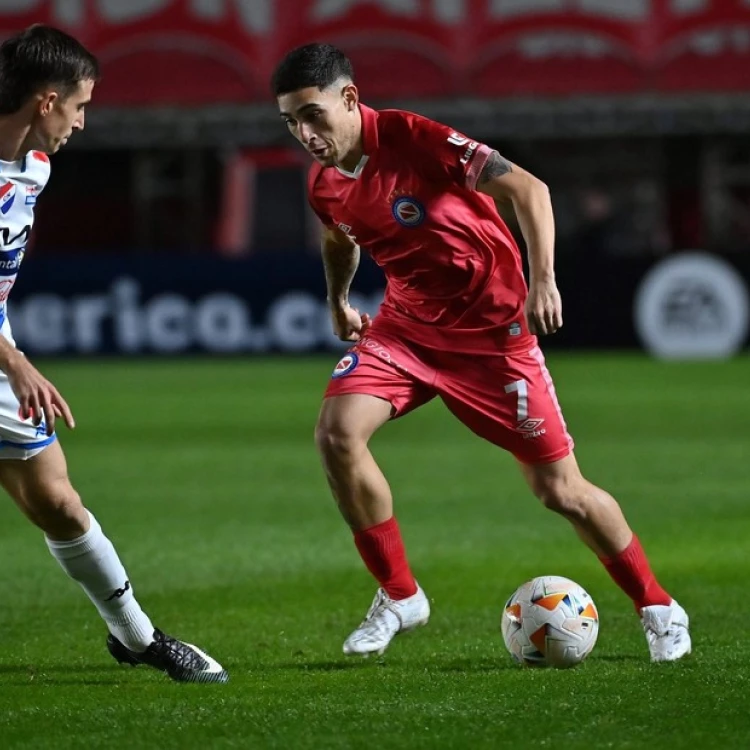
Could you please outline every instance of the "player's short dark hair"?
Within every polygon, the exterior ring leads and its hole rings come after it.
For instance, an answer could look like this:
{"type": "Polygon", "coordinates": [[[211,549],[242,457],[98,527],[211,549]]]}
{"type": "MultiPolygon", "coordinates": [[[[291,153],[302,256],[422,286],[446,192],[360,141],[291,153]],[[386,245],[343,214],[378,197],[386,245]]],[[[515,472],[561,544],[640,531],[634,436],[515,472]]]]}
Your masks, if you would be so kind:
{"type": "Polygon", "coordinates": [[[287,54],[277,67],[272,77],[272,90],[275,97],[305,88],[316,87],[322,91],[341,78],[353,80],[354,76],[352,64],[343,52],[333,45],[322,43],[312,43],[294,49],[287,54]]]}
{"type": "Polygon", "coordinates": [[[27,100],[46,86],[57,86],[62,97],[70,95],[81,81],[98,80],[100,76],[100,68],[97,60],[79,41],[62,31],[42,24],[36,24],[7,39],[0,46],[0,114],[7,115],[19,111],[27,100]]]}

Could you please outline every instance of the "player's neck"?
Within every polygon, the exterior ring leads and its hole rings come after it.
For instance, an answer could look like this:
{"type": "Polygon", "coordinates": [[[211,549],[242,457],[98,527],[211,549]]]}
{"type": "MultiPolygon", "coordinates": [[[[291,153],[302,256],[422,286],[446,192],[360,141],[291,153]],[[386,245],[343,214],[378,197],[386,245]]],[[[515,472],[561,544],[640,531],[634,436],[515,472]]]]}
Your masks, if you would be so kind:
{"type": "Polygon", "coordinates": [[[341,161],[336,165],[341,169],[350,173],[354,173],[359,165],[364,154],[364,149],[361,134],[359,139],[351,149],[347,153],[341,161]]]}
{"type": "Polygon", "coordinates": [[[350,173],[354,173],[359,165],[364,154],[364,142],[362,115],[358,106],[354,111],[355,120],[353,126],[353,145],[336,166],[345,171],[350,173]]]}
{"type": "Polygon", "coordinates": [[[11,162],[18,160],[30,150],[27,146],[27,142],[30,130],[30,126],[20,121],[16,114],[0,117],[0,161],[11,162]]]}

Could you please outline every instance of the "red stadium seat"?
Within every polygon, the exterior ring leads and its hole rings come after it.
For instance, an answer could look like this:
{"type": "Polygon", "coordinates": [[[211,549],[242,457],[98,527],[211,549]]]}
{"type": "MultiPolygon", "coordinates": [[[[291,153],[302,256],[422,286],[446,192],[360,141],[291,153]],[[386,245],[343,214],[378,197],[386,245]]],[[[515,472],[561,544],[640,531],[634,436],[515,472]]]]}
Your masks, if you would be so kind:
{"type": "Polygon", "coordinates": [[[747,91],[750,74],[750,7],[746,1],[736,0],[728,0],[722,3],[716,2],[708,4],[691,13],[665,15],[661,22],[661,43],[654,60],[652,86],[660,90],[675,91],[747,91]]]}
{"type": "Polygon", "coordinates": [[[192,106],[218,103],[246,102],[260,98],[268,90],[253,74],[253,68],[245,64],[232,51],[217,44],[196,45],[197,51],[186,50],[177,37],[141,38],[135,37],[127,46],[118,44],[101,49],[100,58],[103,69],[103,78],[96,95],[97,104],[128,105],[183,105],[192,106]]]}
{"type": "Polygon", "coordinates": [[[340,12],[321,18],[316,11],[321,4],[312,0],[280,0],[280,24],[274,37],[274,59],[279,59],[289,50],[299,45],[316,41],[325,41],[341,47],[352,60],[364,98],[395,98],[411,96],[432,97],[454,93],[460,70],[460,26],[440,21],[424,6],[416,18],[402,11],[394,11],[389,4],[371,3],[343,6],[340,12]],[[284,23],[285,13],[290,14],[296,10],[295,23],[284,23]]]}
{"type": "Polygon", "coordinates": [[[637,90],[643,78],[639,46],[642,24],[636,20],[626,22],[568,11],[558,13],[518,12],[507,18],[488,17],[476,26],[473,47],[476,52],[470,75],[473,93],[479,96],[546,94],[620,93],[637,90]]]}
{"type": "Polygon", "coordinates": [[[231,3],[223,17],[210,20],[197,18],[185,8],[172,7],[126,23],[118,23],[92,15],[88,25],[92,46],[102,63],[103,77],[97,95],[97,103],[124,105],[195,105],[231,102],[244,102],[268,97],[268,86],[262,73],[261,56],[262,39],[241,26],[231,3]]]}

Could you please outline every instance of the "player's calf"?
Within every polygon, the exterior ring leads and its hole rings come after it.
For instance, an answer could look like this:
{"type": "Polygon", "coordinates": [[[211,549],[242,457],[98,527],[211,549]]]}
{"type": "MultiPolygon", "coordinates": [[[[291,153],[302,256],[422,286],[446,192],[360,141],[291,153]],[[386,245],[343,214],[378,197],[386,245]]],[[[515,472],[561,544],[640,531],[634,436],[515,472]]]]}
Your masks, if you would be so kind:
{"type": "Polygon", "coordinates": [[[135,598],[129,577],[111,541],[107,538],[95,517],[84,509],[87,516],[87,531],[73,539],[53,539],[46,535],[46,541],[49,551],[69,577],[78,583],[95,606],[110,632],[129,648],[138,651],[145,651],[153,641],[154,626],[135,598]]]}
{"type": "Polygon", "coordinates": [[[642,620],[653,661],[672,661],[691,652],[688,616],[659,583],[638,538],[631,530],[618,503],[607,493],[584,479],[572,455],[560,461],[549,464],[523,467],[524,473],[533,491],[547,507],[561,514],[569,520],[582,540],[595,552],[613,580],[632,601],[642,620]]]}
{"type": "Polygon", "coordinates": [[[361,529],[373,526],[388,518],[392,513],[392,499],[389,486],[368,448],[368,441],[376,429],[390,418],[391,406],[387,401],[363,394],[349,394],[325,399],[316,429],[315,437],[328,482],[343,517],[352,529],[361,529]]]}
{"type": "Polygon", "coordinates": [[[227,682],[228,675],[218,662],[196,647],[173,638],[156,629],[135,598],[129,578],[110,540],[106,537],[94,516],[83,506],[80,498],[68,481],[60,446],[56,446],[19,466],[7,464],[0,466],[0,478],[24,514],[44,532],[49,551],[69,577],[78,582],[103,619],[109,632],[107,644],[109,651],[118,661],[134,665],[145,664],[165,672],[174,680],[184,682],[227,682]]]}
{"type": "Polygon", "coordinates": [[[589,516],[589,510],[592,504],[585,481],[571,480],[565,477],[544,477],[535,479],[532,489],[535,495],[546,508],[565,517],[572,522],[579,524],[585,523],[589,516]]]}
{"type": "Polygon", "coordinates": [[[601,558],[616,555],[629,543],[632,533],[616,500],[605,491],[589,482],[583,477],[572,454],[563,459],[549,464],[522,465],[522,470],[531,489],[547,508],[563,516],[571,523],[582,540],[601,558]]]}

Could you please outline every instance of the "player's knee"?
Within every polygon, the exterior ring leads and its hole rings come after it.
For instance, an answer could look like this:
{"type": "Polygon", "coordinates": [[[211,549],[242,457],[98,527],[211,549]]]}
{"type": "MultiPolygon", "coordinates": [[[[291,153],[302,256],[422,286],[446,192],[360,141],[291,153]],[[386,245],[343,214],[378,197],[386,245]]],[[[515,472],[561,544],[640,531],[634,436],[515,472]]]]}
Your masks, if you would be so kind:
{"type": "Polygon", "coordinates": [[[340,422],[330,423],[321,420],[316,427],[315,440],[319,453],[325,461],[341,461],[353,456],[360,450],[362,441],[355,431],[345,424],[340,422]]]}
{"type": "Polygon", "coordinates": [[[80,497],[67,480],[44,485],[27,492],[24,498],[24,509],[30,520],[50,537],[60,539],[71,539],[84,534],[88,527],[88,515],[82,504],[80,497]]]}
{"type": "Polygon", "coordinates": [[[560,477],[538,481],[533,488],[534,492],[546,508],[571,519],[582,520],[587,516],[588,503],[585,483],[560,477]]]}

